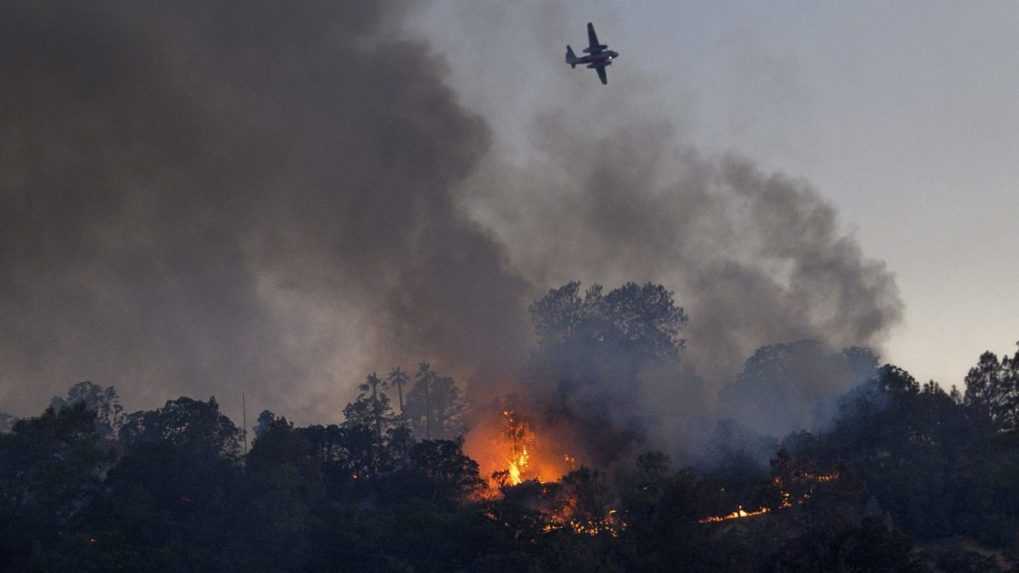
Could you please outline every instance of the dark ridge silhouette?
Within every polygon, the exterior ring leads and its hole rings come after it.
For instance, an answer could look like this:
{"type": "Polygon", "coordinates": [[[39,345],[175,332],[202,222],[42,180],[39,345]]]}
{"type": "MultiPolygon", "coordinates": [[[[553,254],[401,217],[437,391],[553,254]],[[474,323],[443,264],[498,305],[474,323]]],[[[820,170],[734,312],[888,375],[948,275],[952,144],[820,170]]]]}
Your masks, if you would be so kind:
{"type": "MultiPolygon", "coordinates": [[[[1015,409],[1018,358],[986,353],[966,378],[965,392],[920,383],[902,368],[887,364],[840,399],[839,413],[824,431],[789,433],[764,468],[744,449],[723,446],[714,468],[684,466],[659,451],[646,450],[609,469],[583,463],[554,480],[509,480],[510,471],[484,477],[459,438],[425,439],[419,425],[392,409],[393,377],[367,376],[341,425],[300,426],[267,410],[260,414],[251,452],[241,453],[242,430],[223,414],[215,397],[205,401],[181,397],[155,409],[124,414],[116,390],[87,382],[75,386],[38,417],[22,418],[0,441],[0,571],[355,571],[648,571],[742,572],[775,571],[1005,572],[1015,570],[1014,543],[1018,519],[1015,409]]],[[[408,405],[423,398],[418,386],[434,384],[426,364],[408,392],[408,405]]],[[[744,431],[726,422],[717,433],[727,441],[744,431]]],[[[564,346],[545,350],[568,362],[573,352],[564,346]]],[[[789,348],[759,352],[758,362],[777,353],[781,361],[789,348]]]]}

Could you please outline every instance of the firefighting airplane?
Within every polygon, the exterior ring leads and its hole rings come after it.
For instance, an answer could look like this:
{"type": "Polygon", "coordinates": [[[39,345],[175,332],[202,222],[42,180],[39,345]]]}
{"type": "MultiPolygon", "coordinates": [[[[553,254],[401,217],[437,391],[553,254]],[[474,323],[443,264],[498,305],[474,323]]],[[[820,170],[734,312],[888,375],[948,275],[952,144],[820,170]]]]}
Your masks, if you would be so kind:
{"type": "Polygon", "coordinates": [[[603,85],[607,85],[607,80],[606,67],[610,65],[614,59],[619,57],[619,53],[615,51],[609,50],[607,45],[599,43],[595,30],[592,23],[587,23],[587,29],[589,42],[589,46],[582,51],[588,54],[578,58],[569,45],[567,45],[565,61],[575,69],[577,64],[587,64],[587,68],[591,68],[595,69],[603,85]]]}

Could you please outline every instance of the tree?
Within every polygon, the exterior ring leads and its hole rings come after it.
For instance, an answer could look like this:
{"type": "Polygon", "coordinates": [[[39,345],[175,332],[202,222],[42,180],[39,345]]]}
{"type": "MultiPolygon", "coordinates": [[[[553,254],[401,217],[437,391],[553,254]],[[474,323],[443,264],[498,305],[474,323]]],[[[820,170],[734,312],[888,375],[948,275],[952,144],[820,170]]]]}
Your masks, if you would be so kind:
{"type": "Polygon", "coordinates": [[[275,415],[271,411],[265,410],[259,415],[255,441],[246,458],[247,467],[256,471],[265,468],[277,467],[289,462],[294,462],[308,455],[308,448],[300,435],[294,428],[293,424],[284,417],[275,415]]]}
{"type": "Polygon", "coordinates": [[[0,434],[12,432],[14,426],[18,420],[18,418],[12,415],[5,412],[0,412],[0,434]]]}
{"type": "Polygon", "coordinates": [[[365,475],[378,475],[389,468],[391,459],[386,448],[388,433],[387,429],[392,425],[393,417],[389,399],[384,390],[384,383],[375,373],[371,373],[359,387],[359,395],[343,409],[345,420],[342,426],[345,445],[352,465],[350,474],[358,479],[365,475]]]}
{"type": "Polygon", "coordinates": [[[816,340],[807,339],[794,342],[770,345],[759,348],[746,361],[737,381],[723,388],[719,398],[723,415],[737,419],[756,431],[777,437],[799,430],[815,431],[829,422],[835,415],[839,397],[849,389],[871,379],[877,371],[877,357],[872,351],[858,347],[836,350],[816,340]]]}
{"type": "Polygon", "coordinates": [[[626,514],[628,522],[633,526],[640,528],[649,528],[653,526],[656,510],[662,498],[671,470],[671,462],[666,454],[656,451],[648,451],[640,454],[636,459],[634,471],[626,476],[625,486],[622,490],[622,504],[626,514]]]}
{"type": "Polygon", "coordinates": [[[125,419],[124,410],[120,403],[118,395],[114,387],[105,387],[95,384],[90,381],[83,381],[72,386],[64,397],[57,396],[51,399],[50,406],[58,411],[65,407],[80,403],[85,405],[86,409],[96,413],[97,429],[102,436],[108,439],[115,439],[125,419]]]}
{"type": "Polygon", "coordinates": [[[785,543],[766,565],[767,570],[793,573],[823,571],[875,571],[905,573],[920,573],[926,570],[912,552],[912,540],[903,532],[891,530],[877,519],[867,518],[857,526],[838,519],[812,523],[801,534],[785,543]]]}
{"type": "Polygon", "coordinates": [[[405,388],[410,382],[408,375],[399,368],[394,368],[387,377],[386,382],[390,387],[396,388],[398,397],[399,415],[402,423],[405,419],[406,414],[405,410],[404,395],[405,388]]]}
{"type": "Polygon", "coordinates": [[[461,501],[485,486],[485,482],[480,476],[477,462],[463,454],[463,440],[425,440],[415,444],[411,449],[410,458],[418,480],[431,490],[429,495],[433,499],[441,499],[451,501],[461,501]]]}
{"type": "Polygon", "coordinates": [[[393,421],[392,409],[388,397],[384,391],[386,383],[373,372],[367,376],[366,381],[358,386],[359,392],[358,396],[344,408],[345,427],[358,427],[370,429],[375,435],[376,440],[381,443],[384,437],[384,431],[393,421]]]}
{"type": "Polygon", "coordinates": [[[577,395],[579,387],[587,387],[583,394],[591,398],[580,405],[590,416],[597,416],[606,403],[630,402],[635,399],[640,374],[649,369],[678,364],[679,353],[685,344],[679,333],[687,319],[684,310],[675,304],[672,293],[660,285],[627,283],[605,295],[602,285],[594,284],[580,296],[580,282],[572,282],[551,291],[529,307],[538,340],[538,350],[535,356],[536,379],[555,379],[563,408],[577,395]]]}
{"type": "Polygon", "coordinates": [[[256,440],[263,434],[271,430],[281,426],[292,427],[292,424],[287,421],[285,417],[278,416],[270,410],[263,410],[258,416],[254,430],[256,440]]]}
{"type": "Polygon", "coordinates": [[[580,283],[575,281],[552,290],[529,307],[541,348],[546,350],[581,345],[604,349],[624,350],[645,360],[675,358],[684,344],[679,332],[687,320],[684,310],[675,304],[672,292],[660,285],[628,283],[604,295],[602,285],[594,284],[580,297],[580,283]]]}
{"type": "Polygon", "coordinates": [[[460,391],[452,377],[439,375],[428,363],[420,363],[415,375],[413,387],[406,397],[406,409],[407,419],[416,436],[425,439],[453,439],[463,432],[462,419],[464,404],[460,391]]]}
{"type": "MultiPolygon", "coordinates": [[[[109,552],[103,559],[127,562],[118,566],[123,570],[179,571],[184,570],[224,570],[223,562],[231,559],[226,549],[241,514],[233,499],[242,475],[239,463],[240,431],[220,410],[215,399],[200,401],[182,397],[168,402],[160,409],[131,414],[120,433],[126,453],[106,478],[103,497],[92,508],[85,530],[102,551],[109,552]]],[[[85,570],[100,571],[114,569],[109,562],[98,562],[85,570]]]]}
{"type": "Polygon", "coordinates": [[[977,364],[968,373],[965,379],[966,390],[964,396],[964,402],[976,415],[990,420],[998,430],[1010,431],[1019,427],[1019,350],[1014,357],[1003,356],[1001,360],[992,352],[986,352],[981,355],[977,364]]]}
{"type": "Polygon", "coordinates": [[[49,408],[39,417],[19,420],[10,434],[0,434],[0,571],[27,571],[44,570],[44,554],[65,536],[73,533],[73,527],[80,515],[102,491],[104,472],[114,460],[113,451],[97,432],[96,415],[81,402],[58,409],[49,408]]]}
{"type": "Polygon", "coordinates": [[[121,438],[130,448],[145,444],[165,444],[173,447],[218,455],[231,459],[237,458],[240,451],[240,431],[229,418],[222,414],[214,397],[204,402],[185,397],[166,402],[163,408],[151,411],[136,412],[128,416],[120,432],[121,438]]]}

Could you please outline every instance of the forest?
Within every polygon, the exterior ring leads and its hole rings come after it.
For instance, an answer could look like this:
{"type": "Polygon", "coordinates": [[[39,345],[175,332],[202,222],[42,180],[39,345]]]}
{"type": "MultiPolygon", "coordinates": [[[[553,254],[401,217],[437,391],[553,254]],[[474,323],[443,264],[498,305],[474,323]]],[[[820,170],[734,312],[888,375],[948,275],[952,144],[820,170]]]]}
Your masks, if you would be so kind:
{"type": "Polygon", "coordinates": [[[634,405],[634,391],[651,371],[681,380],[686,314],[662,285],[629,283],[612,291],[570,283],[549,292],[529,307],[537,341],[516,394],[473,403],[461,383],[424,361],[412,369],[367,373],[350,404],[336,406],[338,423],[300,426],[268,410],[248,429],[225,416],[217,400],[180,397],[156,409],[126,412],[114,388],[91,382],[78,382],[36,417],[0,416],[0,571],[9,572],[517,572],[949,572],[1019,571],[1019,355],[982,354],[959,387],[919,382],[900,366],[880,363],[875,352],[862,348],[833,349],[812,340],[763,347],[747,360],[738,380],[723,390],[709,437],[692,452],[667,451],[655,421],[634,405]],[[844,379],[837,396],[821,391],[803,398],[803,372],[844,379]]]}

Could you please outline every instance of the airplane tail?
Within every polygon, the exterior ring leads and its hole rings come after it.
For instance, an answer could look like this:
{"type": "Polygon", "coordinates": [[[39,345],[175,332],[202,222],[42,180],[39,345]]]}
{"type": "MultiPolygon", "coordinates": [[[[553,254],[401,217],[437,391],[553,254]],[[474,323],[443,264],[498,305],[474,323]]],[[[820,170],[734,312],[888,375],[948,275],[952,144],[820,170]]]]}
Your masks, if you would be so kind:
{"type": "Polygon", "coordinates": [[[572,68],[576,68],[576,62],[577,58],[575,53],[569,45],[567,45],[565,59],[566,63],[570,64],[572,68]]]}

